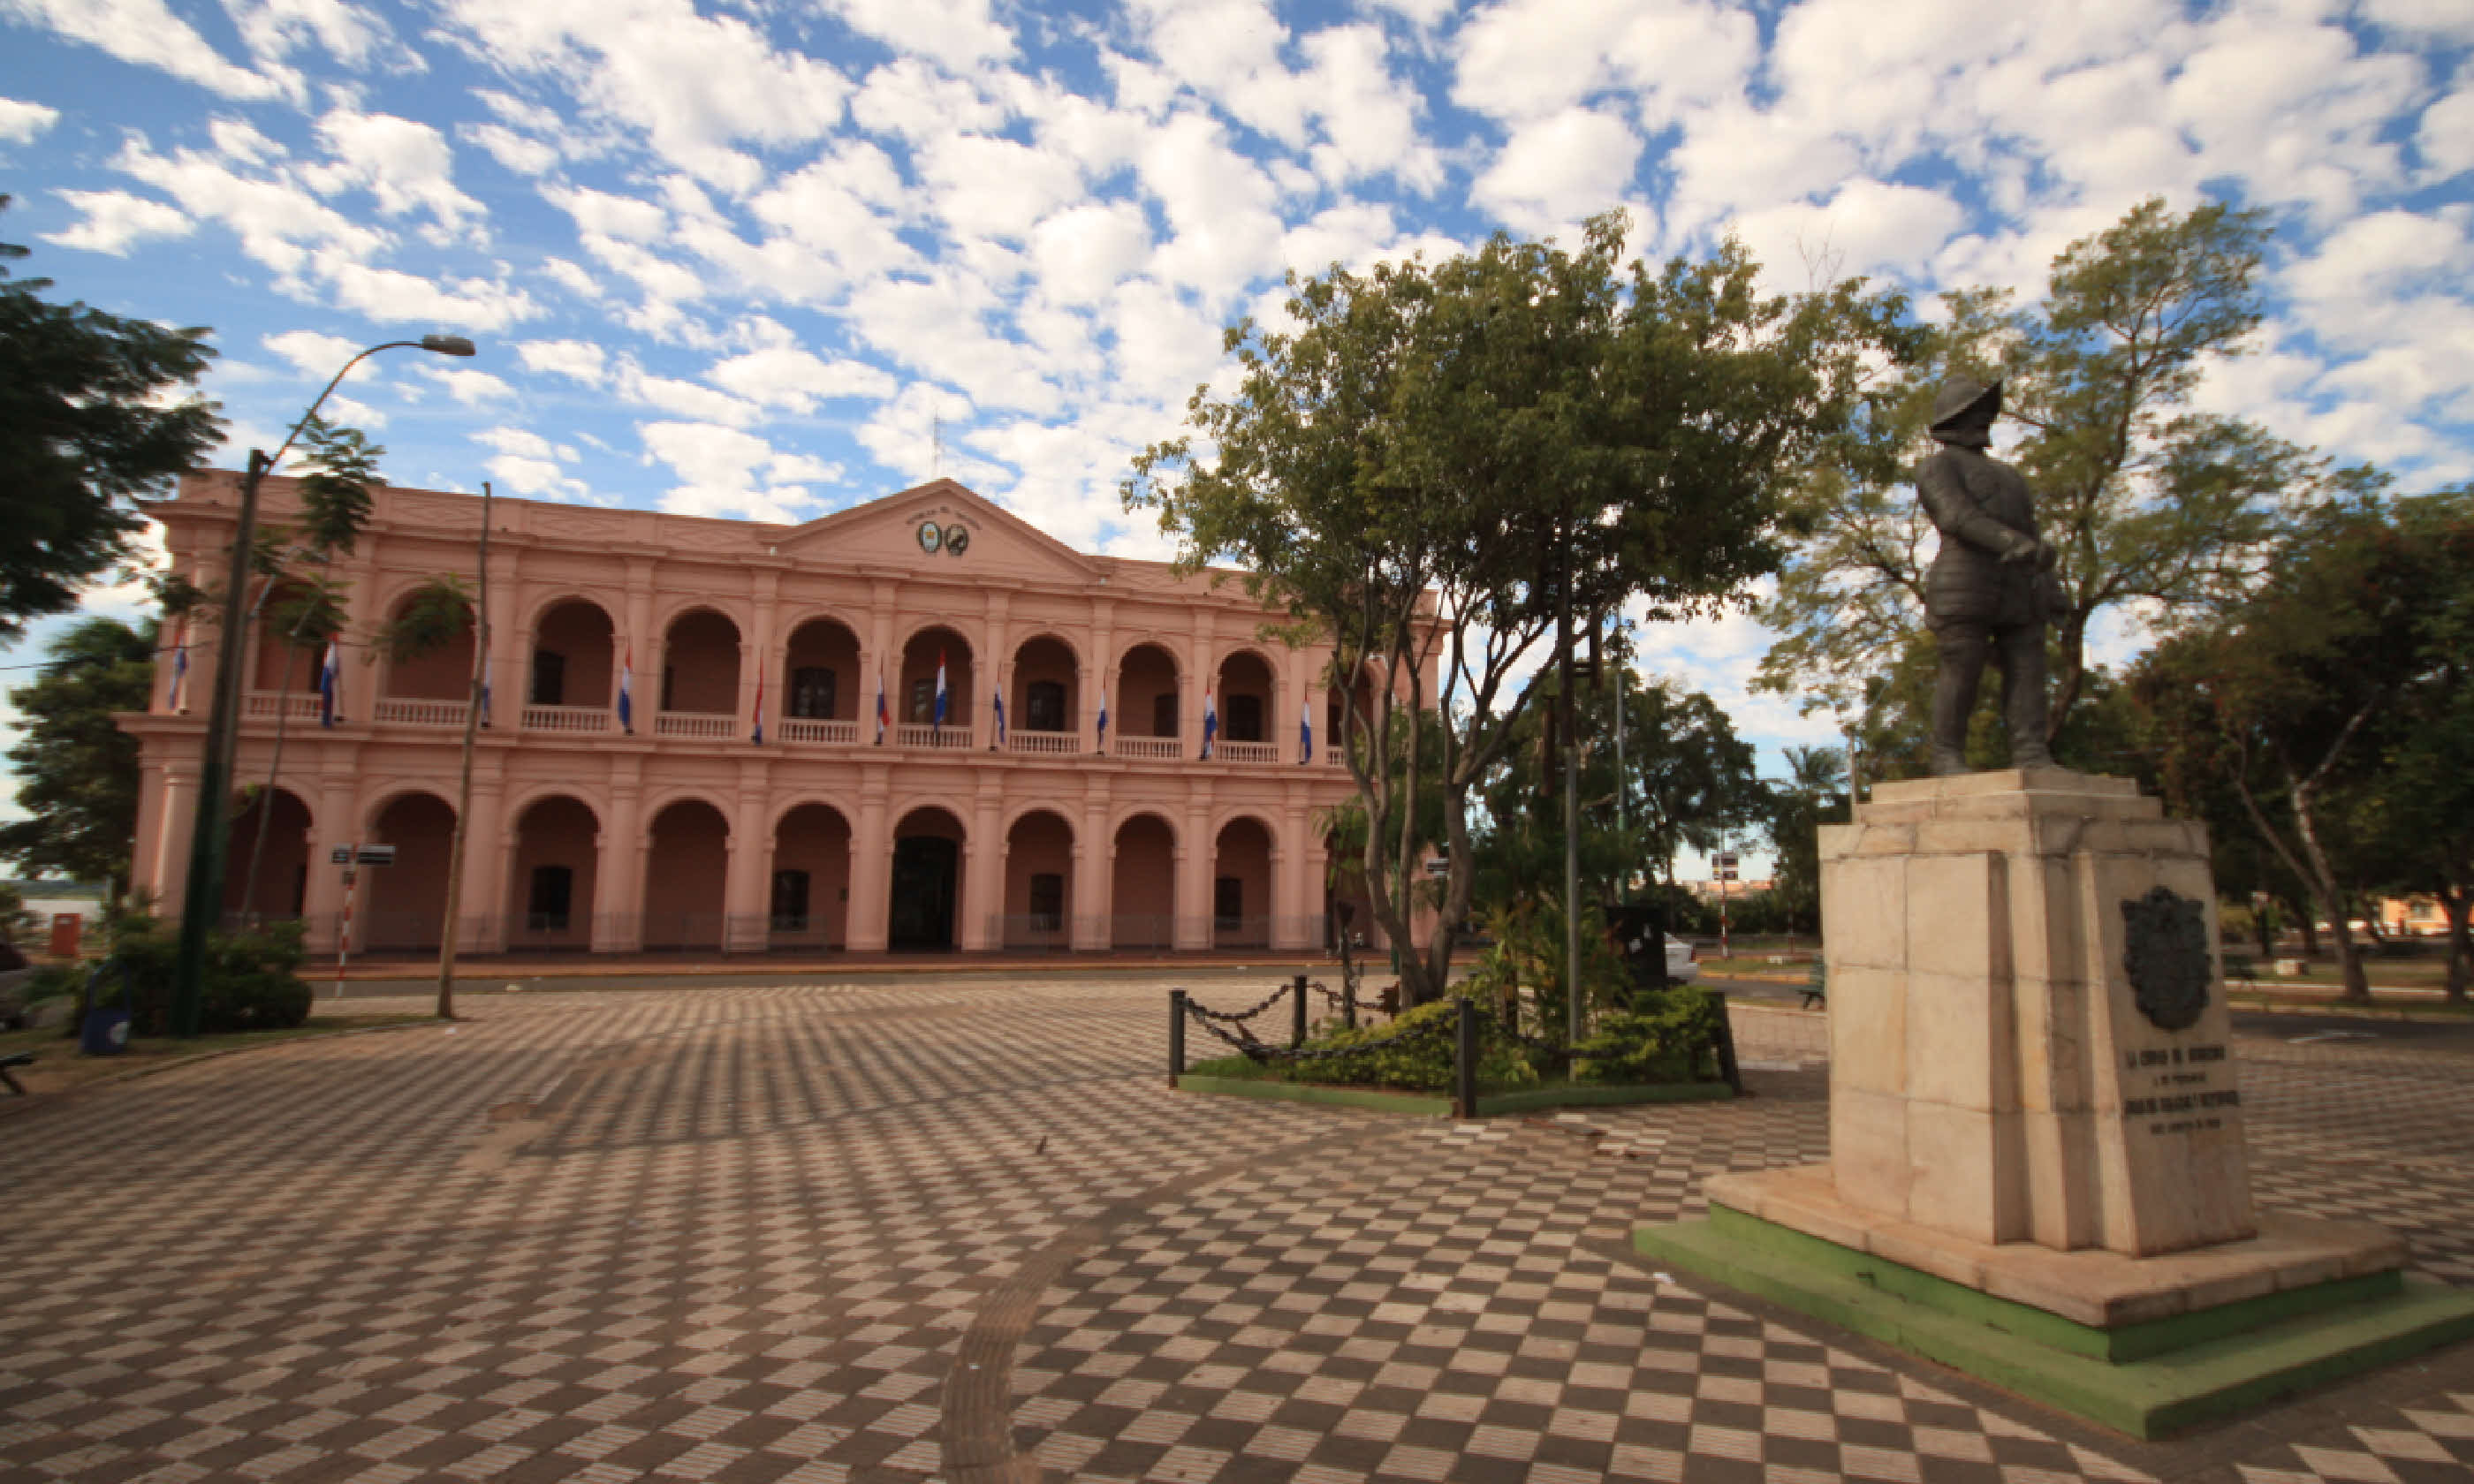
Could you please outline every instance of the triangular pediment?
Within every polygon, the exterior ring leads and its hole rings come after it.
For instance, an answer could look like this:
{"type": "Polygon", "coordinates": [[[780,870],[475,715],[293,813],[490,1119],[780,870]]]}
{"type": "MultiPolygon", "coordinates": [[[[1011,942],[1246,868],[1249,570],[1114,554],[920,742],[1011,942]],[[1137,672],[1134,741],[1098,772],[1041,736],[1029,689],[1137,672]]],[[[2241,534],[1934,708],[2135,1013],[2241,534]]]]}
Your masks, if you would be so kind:
{"type": "Polygon", "coordinates": [[[1090,559],[953,479],[939,479],[798,525],[773,544],[781,556],[858,563],[872,568],[915,569],[920,577],[956,577],[976,574],[1022,579],[1082,583],[1100,576],[1102,567],[1090,559]],[[958,528],[966,537],[958,556],[952,549],[951,534],[958,528]],[[922,539],[923,527],[934,525],[939,535],[933,547],[922,539]]]}

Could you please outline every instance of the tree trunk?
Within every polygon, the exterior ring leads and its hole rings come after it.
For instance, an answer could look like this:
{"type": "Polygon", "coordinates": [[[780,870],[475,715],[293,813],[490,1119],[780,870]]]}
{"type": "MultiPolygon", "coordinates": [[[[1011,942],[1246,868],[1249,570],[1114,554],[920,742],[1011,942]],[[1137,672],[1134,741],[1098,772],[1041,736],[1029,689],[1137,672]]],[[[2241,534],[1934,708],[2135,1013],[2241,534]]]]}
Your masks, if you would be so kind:
{"type": "Polygon", "coordinates": [[[2370,998],[2366,975],[2349,925],[2345,895],[2336,880],[2316,830],[2313,796],[2308,786],[2296,783],[2292,791],[2292,806],[2316,898],[2328,906],[2342,987],[2340,997],[2347,1002],[2367,1003],[2370,998]]]}
{"type": "Polygon", "coordinates": [[[2285,898],[2287,905],[2295,912],[2305,957],[2316,957],[2319,951],[2315,904],[2306,894],[2301,899],[2285,898]]]}
{"type": "Polygon", "coordinates": [[[2252,922],[2263,965],[2275,956],[2270,915],[2268,902],[2254,902],[2252,922]]]}
{"type": "Polygon", "coordinates": [[[2448,921],[2449,945],[2445,981],[2445,997],[2449,1003],[2462,1006],[2468,1002],[2468,970],[2474,964],[2474,936],[2469,936],[2469,909],[2474,909],[2474,885],[2444,887],[2438,896],[2448,921]]]}

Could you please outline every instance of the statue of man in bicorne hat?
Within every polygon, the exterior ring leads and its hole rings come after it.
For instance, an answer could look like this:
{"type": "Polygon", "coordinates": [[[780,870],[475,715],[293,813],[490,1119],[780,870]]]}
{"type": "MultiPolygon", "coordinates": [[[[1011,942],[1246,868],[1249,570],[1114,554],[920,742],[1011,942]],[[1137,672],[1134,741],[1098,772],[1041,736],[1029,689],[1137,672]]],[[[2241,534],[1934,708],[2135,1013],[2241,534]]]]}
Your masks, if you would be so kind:
{"type": "Polygon", "coordinates": [[[2055,549],[2037,536],[2030,490],[2019,471],[1986,452],[2001,402],[2001,386],[1954,377],[1940,389],[1933,405],[1930,434],[1941,445],[1919,468],[1917,483],[1922,505],[1941,534],[1940,550],[1926,579],[1926,610],[1940,658],[1932,715],[1932,767],[1936,776],[1966,773],[1965,735],[1985,661],[1990,657],[2002,672],[2002,700],[2013,767],[2051,766],[2047,730],[2045,625],[2063,601],[2054,576],[2055,549]]]}

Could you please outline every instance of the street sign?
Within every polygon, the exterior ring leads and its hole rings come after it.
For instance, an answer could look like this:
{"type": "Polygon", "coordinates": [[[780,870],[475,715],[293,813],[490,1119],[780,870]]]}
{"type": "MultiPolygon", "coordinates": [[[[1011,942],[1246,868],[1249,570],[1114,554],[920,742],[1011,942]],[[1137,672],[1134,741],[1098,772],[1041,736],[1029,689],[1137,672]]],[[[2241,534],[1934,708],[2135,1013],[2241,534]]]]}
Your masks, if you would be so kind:
{"type": "Polygon", "coordinates": [[[330,848],[330,865],[345,866],[352,864],[352,847],[349,845],[337,845],[330,848]]]}
{"type": "Polygon", "coordinates": [[[1431,876],[1442,877],[1448,875],[1449,866],[1448,856],[1438,855],[1428,858],[1424,863],[1425,872],[1431,876]]]}
{"type": "Polygon", "coordinates": [[[1717,852],[1713,857],[1715,879],[1726,881],[1737,880],[1737,853],[1731,851],[1717,852]]]}
{"type": "Polygon", "coordinates": [[[359,846],[356,857],[358,864],[374,866],[393,865],[397,848],[390,844],[359,846]]]}

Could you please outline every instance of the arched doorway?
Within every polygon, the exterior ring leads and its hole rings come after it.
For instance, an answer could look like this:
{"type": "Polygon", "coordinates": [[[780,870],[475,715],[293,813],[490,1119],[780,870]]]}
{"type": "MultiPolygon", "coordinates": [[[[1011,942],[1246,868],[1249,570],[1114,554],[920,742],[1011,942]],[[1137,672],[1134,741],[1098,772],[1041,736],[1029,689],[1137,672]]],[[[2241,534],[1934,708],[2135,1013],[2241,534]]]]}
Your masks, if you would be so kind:
{"type": "Polygon", "coordinates": [[[952,628],[934,626],[914,634],[905,645],[892,694],[887,697],[903,746],[967,749],[972,745],[978,690],[972,652],[967,641],[952,628]],[[937,723],[934,700],[940,662],[945,670],[946,703],[942,724],[937,723]]]}
{"type": "MultiPolygon", "coordinates": [[[[454,635],[438,648],[401,660],[387,660],[381,690],[383,698],[464,703],[469,699],[475,636],[468,609],[465,622],[454,635]]],[[[390,624],[401,619],[406,610],[421,596],[417,591],[404,594],[390,611],[390,624]]]]}
{"type": "Polygon", "coordinates": [[[941,808],[931,806],[911,810],[896,826],[889,887],[888,947],[898,950],[951,950],[956,945],[956,921],[961,899],[963,827],[954,816],[941,808]]]}
{"type": "Polygon", "coordinates": [[[1241,816],[1224,825],[1215,843],[1213,862],[1213,944],[1215,947],[1261,947],[1270,945],[1272,922],[1271,834],[1258,820],[1241,816]]]}
{"type": "Polygon", "coordinates": [[[646,949],[717,949],[722,945],[729,846],[729,826],[718,808],[701,800],[688,799],[672,802],[655,817],[649,836],[650,848],[645,863],[642,942],[646,949]]]}
{"type": "MultiPolygon", "coordinates": [[[[728,616],[709,609],[698,609],[675,617],[666,633],[658,696],[659,710],[664,713],[729,717],[739,709],[740,629],[728,616]]],[[[727,735],[732,729],[725,723],[720,732],[727,735]]]]}
{"type": "Polygon", "coordinates": [[[1069,753],[1079,750],[1079,685],[1076,655],[1062,640],[1051,635],[1036,635],[1015,649],[1007,717],[1008,750],[1032,753],[1069,753]]]}
{"type": "Polygon", "coordinates": [[[852,830],[843,815],[828,804],[809,802],[788,809],[776,824],[772,874],[769,889],[768,945],[773,950],[846,947],[852,830]]]}
{"type": "Polygon", "coordinates": [[[1214,701],[1219,722],[1215,753],[1225,761],[1277,761],[1277,732],[1275,729],[1275,688],[1271,667],[1261,656],[1249,650],[1233,653],[1223,661],[1216,679],[1214,701]]]}
{"type": "Polygon", "coordinates": [[[575,708],[579,711],[606,712],[612,706],[616,658],[613,621],[599,606],[586,599],[571,599],[555,604],[538,620],[523,700],[528,706],[575,708]]]}
{"type": "Polygon", "coordinates": [[[780,737],[785,741],[849,741],[858,739],[857,723],[863,701],[858,639],[849,628],[834,619],[813,619],[795,628],[787,645],[779,690],[780,737]]]}
{"type": "Polygon", "coordinates": [[[1120,664],[1110,729],[1121,745],[1111,747],[1120,755],[1166,757],[1179,756],[1177,741],[1180,735],[1179,688],[1176,660],[1167,650],[1156,644],[1140,643],[1128,650],[1120,664]]]}
{"type": "Polygon", "coordinates": [[[456,817],[451,805],[435,794],[418,792],[399,795],[381,807],[367,837],[371,842],[395,846],[394,862],[382,867],[359,867],[359,908],[355,910],[367,952],[429,952],[440,946],[445,908],[445,888],[453,843],[456,817]]]}
{"type": "Polygon", "coordinates": [[[1063,949],[1071,946],[1071,904],[1073,900],[1074,837],[1070,824],[1056,813],[1045,809],[1030,811],[1016,820],[1007,834],[1002,945],[1008,948],[1063,949]]]}
{"type": "Polygon", "coordinates": [[[249,922],[298,920],[304,908],[311,853],[309,810],[299,797],[280,787],[271,790],[256,788],[233,807],[228,847],[224,912],[249,922]]]}
{"type": "Polygon", "coordinates": [[[1133,815],[1121,825],[1116,832],[1112,876],[1110,945],[1115,947],[1169,948],[1176,945],[1176,846],[1174,833],[1167,822],[1154,814],[1133,815]]]}
{"type": "Polygon", "coordinates": [[[598,819],[589,806],[570,796],[557,795],[533,801],[519,817],[508,882],[506,945],[512,949],[572,949],[590,946],[598,873],[598,819]]]}
{"type": "Polygon", "coordinates": [[[297,647],[292,641],[292,630],[301,620],[304,606],[314,591],[303,583],[279,582],[256,603],[255,656],[250,689],[260,692],[317,693],[325,639],[304,637],[297,647]]]}

